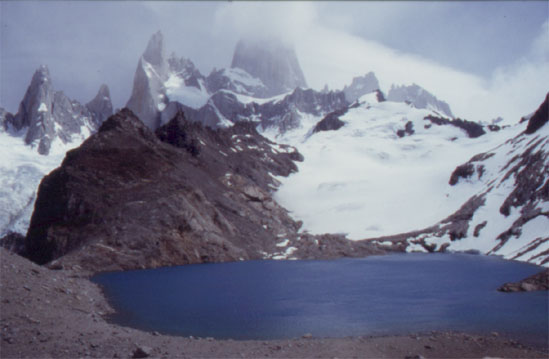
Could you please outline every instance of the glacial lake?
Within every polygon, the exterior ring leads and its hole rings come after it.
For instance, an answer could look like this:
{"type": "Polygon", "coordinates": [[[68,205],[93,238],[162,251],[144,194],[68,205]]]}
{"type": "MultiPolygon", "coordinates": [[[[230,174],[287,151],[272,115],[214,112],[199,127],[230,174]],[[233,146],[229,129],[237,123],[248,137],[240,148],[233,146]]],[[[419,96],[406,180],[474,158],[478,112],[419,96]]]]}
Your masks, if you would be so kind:
{"type": "Polygon", "coordinates": [[[358,259],[343,259],[324,261],[251,261],[229,263],[192,265],[146,270],[104,273],[94,276],[93,281],[101,285],[107,297],[117,312],[110,319],[116,323],[145,330],[185,336],[243,339],[275,339],[299,337],[309,332],[316,337],[335,337],[416,333],[437,330],[451,330],[481,333],[499,332],[533,345],[547,346],[548,330],[548,295],[546,291],[523,293],[503,293],[496,291],[499,286],[508,281],[517,281],[540,271],[542,267],[488,256],[459,254],[399,254],[358,259]]]}

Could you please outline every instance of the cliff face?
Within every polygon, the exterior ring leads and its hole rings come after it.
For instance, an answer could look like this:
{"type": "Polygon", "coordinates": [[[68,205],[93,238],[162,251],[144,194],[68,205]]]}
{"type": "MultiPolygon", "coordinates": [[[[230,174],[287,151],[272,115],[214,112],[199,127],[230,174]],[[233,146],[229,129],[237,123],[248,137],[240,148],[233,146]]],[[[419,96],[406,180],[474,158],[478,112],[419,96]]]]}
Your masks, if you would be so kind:
{"type": "Polygon", "coordinates": [[[149,267],[201,262],[261,258],[263,251],[275,250],[275,235],[295,231],[298,227],[270,197],[269,190],[277,182],[269,173],[276,175],[287,175],[296,169],[292,159],[298,155],[290,149],[275,154],[269,143],[255,132],[253,126],[239,125],[225,132],[217,132],[186,121],[181,113],[158,132],[159,138],[138,120],[130,110],[123,110],[104,123],[97,134],[91,137],[79,148],[69,152],[61,167],[51,173],[41,183],[35,209],[26,240],[28,257],[39,263],[46,263],[58,258],[61,263],[79,264],[83,268],[94,270],[149,267]],[[263,152],[263,159],[258,161],[256,152],[263,152]]]}

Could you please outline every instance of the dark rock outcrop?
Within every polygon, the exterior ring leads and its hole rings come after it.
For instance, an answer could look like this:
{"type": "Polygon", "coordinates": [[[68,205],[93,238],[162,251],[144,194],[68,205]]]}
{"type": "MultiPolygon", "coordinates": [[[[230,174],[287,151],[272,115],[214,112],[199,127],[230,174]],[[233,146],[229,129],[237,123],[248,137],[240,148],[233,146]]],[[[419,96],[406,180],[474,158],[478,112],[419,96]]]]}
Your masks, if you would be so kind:
{"type": "Polygon", "coordinates": [[[19,233],[13,232],[8,232],[4,237],[0,238],[0,247],[5,248],[11,252],[22,255],[25,250],[25,237],[19,233]]]}
{"type": "Polygon", "coordinates": [[[535,133],[535,132],[549,121],[549,92],[546,96],[545,100],[536,111],[533,116],[529,119],[527,127],[525,131],[526,134],[531,134],[535,133]]]}
{"type": "Polygon", "coordinates": [[[463,120],[458,118],[454,119],[450,119],[439,117],[429,115],[423,119],[429,121],[432,123],[438,125],[450,125],[461,129],[465,131],[470,138],[476,138],[481,136],[486,133],[483,128],[483,126],[478,123],[471,121],[463,120]]]}
{"type": "Polygon", "coordinates": [[[345,122],[341,121],[339,118],[345,114],[348,110],[348,107],[347,107],[331,112],[322,119],[322,120],[317,123],[313,129],[313,134],[321,131],[334,131],[339,129],[345,125],[345,122]]]}
{"type": "Polygon", "coordinates": [[[26,239],[26,255],[37,263],[68,267],[76,265],[92,272],[119,269],[144,268],[195,263],[269,258],[284,254],[277,242],[288,238],[287,247],[295,247],[286,254],[294,252],[304,256],[362,255],[380,252],[373,244],[350,242],[343,238],[320,248],[313,239],[300,241],[297,231],[300,226],[270,196],[278,182],[272,175],[286,176],[297,169],[292,161],[303,159],[292,147],[273,144],[258,134],[253,123],[241,122],[225,130],[213,130],[196,123],[188,123],[181,112],[154,135],[129,109],[124,109],[104,122],[98,133],[86,140],[80,148],[68,152],[62,165],[43,179],[26,239]]]}
{"type": "Polygon", "coordinates": [[[272,39],[249,40],[251,39],[240,40],[237,45],[233,57],[231,67],[244,70],[254,77],[260,79],[266,87],[265,97],[273,96],[291,91],[298,87],[306,88],[307,85],[296,55],[294,49],[290,46],[277,39],[271,38],[272,39]]]}
{"type": "Polygon", "coordinates": [[[518,282],[507,283],[498,288],[498,291],[505,292],[515,292],[530,291],[549,290],[549,269],[545,269],[540,272],[522,280],[518,282]]]}
{"type": "Polygon", "coordinates": [[[456,168],[451,175],[449,182],[449,184],[453,186],[453,185],[457,184],[460,178],[466,179],[470,177],[474,174],[475,168],[473,164],[469,162],[464,164],[457,167],[456,168]]]}
{"type": "Polygon", "coordinates": [[[400,129],[396,131],[397,136],[401,138],[407,135],[412,135],[416,132],[415,131],[413,128],[413,123],[410,121],[409,121],[405,124],[405,128],[404,129],[400,129]]]}

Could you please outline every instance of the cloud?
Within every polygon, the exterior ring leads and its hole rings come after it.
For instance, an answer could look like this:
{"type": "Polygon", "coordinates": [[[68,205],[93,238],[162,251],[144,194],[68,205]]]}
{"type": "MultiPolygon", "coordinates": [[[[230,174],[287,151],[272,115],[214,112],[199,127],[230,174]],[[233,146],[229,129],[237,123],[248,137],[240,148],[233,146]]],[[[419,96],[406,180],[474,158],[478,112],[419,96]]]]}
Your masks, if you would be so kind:
{"type": "MultiPolygon", "coordinates": [[[[501,115],[508,123],[516,123],[523,116],[535,110],[543,100],[548,89],[546,84],[549,77],[548,45],[549,27],[546,21],[540,30],[539,36],[532,41],[531,50],[523,55],[521,59],[510,65],[498,67],[486,78],[442,65],[421,56],[408,54],[385,46],[374,41],[351,35],[343,31],[327,27],[320,23],[309,24],[308,31],[303,31],[295,38],[301,64],[310,86],[319,89],[328,84],[330,88],[339,89],[350,82],[352,77],[375,71],[383,91],[387,91],[392,84],[407,84],[416,83],[450,104],[455,115],[476,121],[489,121],[501,115]]],[[[471,56],[471,54],[456,54],[456,56],[471,56]]]]}
{"type": "MultiPolygon", "coordinates": [[[[511,123],[536,109],[547,91],[548,68],[549,26],[547,19],[534,37],[531,20],[523,23],[527,30],[508,31],[507,35],[521,32],[522,36],[509,43],[513,56],[503,60],[490,71],[473,74],[432,61],[434,52],[447,51],[464,63],[471,58],[485,60],[490,63],[499,56],[488,56],[492,43],[503,44],[505,33],[492,42],[479,41],[472,46],[460,46],[464,42],[472,44],[479,29],[489,28],[491,33],[507,28],[504,20],[486,24],[473,18],[462,31],[455,28],[471,14],[469,3],[424,3],[420,4],[371,2],[316,3],[312,2],[139,2],[0,2],[3,26],[0,56],[0,104],[13,111],[21,99],[35,69],[41,64],[49,65],[56,88],[65,91],[69,97],[85,102],[92,98],[102,82],[109,84],[116,106],[123,106],[130,93],[135,66],[152,33],[160,29],[164,33],[167,50],[191,59],[206,76],[213,67],[229,67],[235,44],[241,37],[274,36],[293,42],[304,73],[310,86],[319,89],[327,83],[332,89],[340,89],[354,77],[373,70],[378,77],[383,90],[387,91],[392,83],[407,84],[415,82],[449,103],[456,115],[474,120],[489,120],[501,115],[511,123]],[[516,54],[528,38],[532,39],[531,49],[518,58],[516,54]],[[381,41],[401,49],[417,49],[415,55],[383,45],[381,41]],[[419,47],[418,38],[423,44],[433,41],[432,52],[419,47]],[[442,33],[429,38],[432,26],[442,33]],[[481,48],[485,42],[488,47],[482,52],[469,50],[481,48]],[[452,27],[445,23],[450,18],[452,27]],[[422,18],[420,29],[416,24],[422,18]]],[[[514,12],[528,11],[515,19],[513,24],[532,18],[534,2],[527,5],[511,3],[511,9],[505,10],[506,6],[478,5],[482,14],[502,11],[496,19],[505,19],[504,15],[514,12]]]]}
{"type": "Polygon", "coordinates": [[[220,34],[225,34],[229,32],[234,36],[241,38],[264,38],[275,37],[292,43],[294,39],[301,36],[310,29],[311,25],[317,21],[317,13],[314,4],[310,2],[235,2],[237,3],[230,2],[222,5],[218,8],[215,14],[214,27],[214,31],[220,34]]]}
{"type": "Polygon", "coordinates": [[[535,111],[543,101],[549,89],[548,83],[549,77],[549,20],[541,26],[538,36],[532,40],[530,51],[526,53],[517,61],[510,65],[498,67],[494,70],[488,83],[484,90],[484,96],[477,101],[470,99],[471,111],[482,113],[483,110],[490,113],[491,118],[501,114],[508,123],[515,123],[523,116],[535,111]],[[482,108],[485,103],[486,110],[482,108]]]}

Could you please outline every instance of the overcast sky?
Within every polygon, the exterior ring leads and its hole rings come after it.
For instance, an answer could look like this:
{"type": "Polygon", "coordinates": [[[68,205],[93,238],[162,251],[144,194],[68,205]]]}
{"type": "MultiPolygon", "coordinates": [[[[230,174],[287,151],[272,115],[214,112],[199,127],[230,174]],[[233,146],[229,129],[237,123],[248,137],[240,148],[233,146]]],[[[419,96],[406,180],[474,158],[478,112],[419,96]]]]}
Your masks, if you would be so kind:
{"type": "Polygon", "coordinates": [[[0,1],[0,106],[15,113],[35,70],[42,64],[48,65],[55,89],[64,91],[69,97],[85,103],[92,99],[102,83],[108,84],[116,108],[123,106],[129,97],[136,65],[151,35],[159,29],[164,33],[167,51],[191,59],[205,76],[214,68],[229,67],[235,44],[240,37],[252,34],[276,35],[293,42],[309,86],[319,89],[326,84],[333,89],[340,89],[354,77],[373,70],[379,78],[382,90],[387,91],[392,83],[407,84],[415,82],[449,103],[455,115],[475,120],[489,120],[500,115],[514,123],[523,115],[536,110],[549,88],[549,1],[425,2],[270,2],[155,2],[15,1],[0,1]]]}

